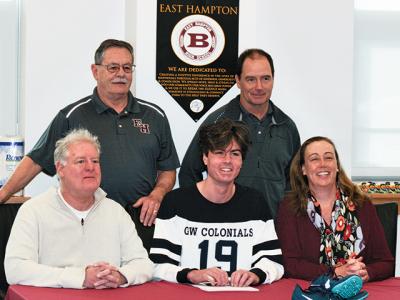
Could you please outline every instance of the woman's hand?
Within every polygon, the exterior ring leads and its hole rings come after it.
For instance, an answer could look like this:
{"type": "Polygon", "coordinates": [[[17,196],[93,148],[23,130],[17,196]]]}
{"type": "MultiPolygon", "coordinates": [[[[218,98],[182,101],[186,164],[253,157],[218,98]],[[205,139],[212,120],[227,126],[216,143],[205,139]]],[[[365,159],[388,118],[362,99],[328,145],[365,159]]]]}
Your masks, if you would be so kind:
{"type": "Polygon", "coordinates": [[[362,262],[363,258],[364,257],[360,257],[358,258],[354,258],[348,259],[346,263],[342,265],[335,268],[335,275],[345,277],[343,276],[352,275],[357,275],[361,277],[364,283],[365,282],[369,280],[368,270],[367,272],[366,265],[362,262]]]}

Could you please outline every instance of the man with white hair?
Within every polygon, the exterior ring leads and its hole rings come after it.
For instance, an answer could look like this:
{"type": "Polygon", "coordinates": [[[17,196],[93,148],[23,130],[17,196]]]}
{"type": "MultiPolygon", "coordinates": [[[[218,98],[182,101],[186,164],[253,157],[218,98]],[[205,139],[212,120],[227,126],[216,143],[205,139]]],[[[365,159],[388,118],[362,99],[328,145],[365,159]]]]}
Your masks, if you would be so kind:
{"type": "Polygon", "coordinates": [[[9,284],[17,284],[50,287],[79,288],[113,288],[146,282],[152,278],[153,266],[128,214],[117,202],[110,200],[99,186],[101,181],[100,157],[100,145],[96,137],[85,129],[75,129],[57,142],[54,154],[55,165],[59,182],[59,188],[52,187],[46,192],[28,201],[20,208],[12,228],[5,255],[5,273],[9,284]]]}

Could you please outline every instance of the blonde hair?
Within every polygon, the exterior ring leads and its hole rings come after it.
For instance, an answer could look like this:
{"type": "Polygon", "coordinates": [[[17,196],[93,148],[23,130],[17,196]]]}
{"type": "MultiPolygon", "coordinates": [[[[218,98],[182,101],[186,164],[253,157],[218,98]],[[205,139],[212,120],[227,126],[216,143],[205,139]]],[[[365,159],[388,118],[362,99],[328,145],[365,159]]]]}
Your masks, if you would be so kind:
{"type": "Polygon", "coordinates": [[[338,186],[350,200],[354,203],[356,207],[361,207],[365,201],[368,201],[368,196],[360,190],[358,186],[354,184],[346,174],[344,170],[341,166],[340,160],[335,145],[332,140],[326,137],[317,136],[310,138],[303,143],[293,159],[290,168],[290,183],[292,191],[288,196],[290,200],[290,207],[294,210],[296,214],[306,214],[307,200],[311,193],[308,181],[307,176],[303,175],[302,168],[304,166],[305,158],[305,151],[310,144],[320,141],[324,141],[332,145],[334,149],[334,153],[337,161],[337,165],[338,169],[336,181],[338,186]]]}

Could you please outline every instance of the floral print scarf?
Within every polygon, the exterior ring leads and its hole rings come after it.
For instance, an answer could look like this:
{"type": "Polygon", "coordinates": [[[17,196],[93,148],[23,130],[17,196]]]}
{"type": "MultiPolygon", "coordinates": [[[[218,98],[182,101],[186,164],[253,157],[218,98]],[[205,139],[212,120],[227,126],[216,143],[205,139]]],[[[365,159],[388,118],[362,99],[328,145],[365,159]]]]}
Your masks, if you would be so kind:
{"type": "Polygon", "coordinates": [[[308,198],[307,212],[311,221],[321,234],[320,255],[319,262],[327,265],[330,267],[338,266],[345,263],[347,259],[356,257],[365,247],[361,226],[355,212],[356,207],[352,201],[347,198],[340,189],[337,189],[335,203],[333,207],[331,224],[329,226],[323,219],[318,201],[311,195],[308,198]]]}

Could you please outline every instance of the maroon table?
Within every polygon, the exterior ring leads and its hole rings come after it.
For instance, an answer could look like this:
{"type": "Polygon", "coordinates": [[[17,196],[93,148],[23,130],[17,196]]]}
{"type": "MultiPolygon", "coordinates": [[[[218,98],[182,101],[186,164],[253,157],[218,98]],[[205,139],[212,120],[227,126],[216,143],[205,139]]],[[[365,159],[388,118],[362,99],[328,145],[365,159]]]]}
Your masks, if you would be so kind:
{"type": "MultiPolygon", "coordinates": [[[[259,286],[260,292],[206,292],[188,285],[163,282],[152,282],[137,286],[132,286],[127,288],[123,288],[103,290],[81,290],[67,289],[45,288],[15,285],[10,286],[5,300],[48,300],[52,299],[63,300],[89,300],[93,299],[100,300],[104,299],[119,300],[152,300],[157,299],[168,300],[177,299],[182,300],[186,299],[201,300],[213,299],[240,300],[247,299],[262,300],[275,299],[273,300],[286,299],[290,299],[296,283],[304,288],[308,286],[309,282],[300,280],[290,279],[283,279],[270,285],[259,286]]],[[[396,299],[400,299],[400,278],[391,278],[383,281],[364,284],[364,289],[368,291],[370,299],[383,299],[387,300],[396,299]]]]}

